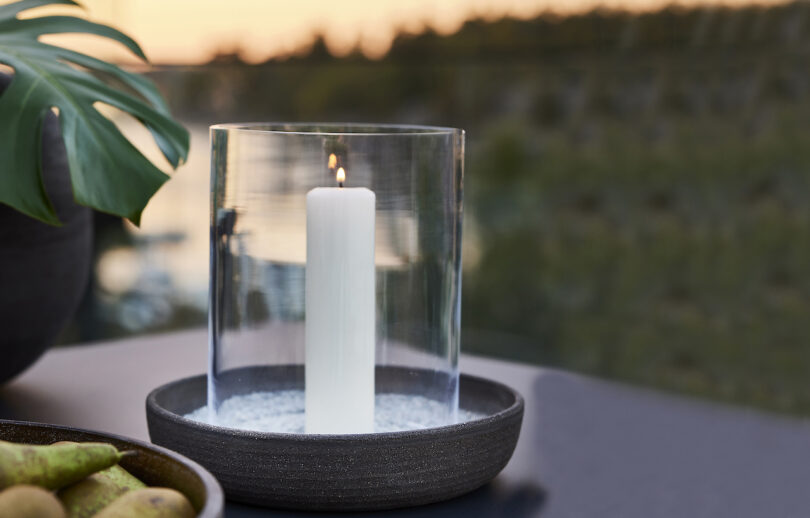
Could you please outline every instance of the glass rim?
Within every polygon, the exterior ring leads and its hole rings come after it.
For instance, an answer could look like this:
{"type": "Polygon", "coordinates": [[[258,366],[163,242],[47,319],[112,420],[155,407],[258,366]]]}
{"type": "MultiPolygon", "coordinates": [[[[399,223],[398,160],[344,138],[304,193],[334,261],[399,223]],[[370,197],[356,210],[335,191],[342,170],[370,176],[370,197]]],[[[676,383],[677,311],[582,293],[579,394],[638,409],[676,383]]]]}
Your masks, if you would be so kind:
{"type": "Polygon", "coordinates": [[[264,134],[320,136],[408,136],[463,135],[465,130],[458,128],[423,125],[377,123],[309,122],[247,122],[245,123],[226,123],[214,124],[209,127],[210,131],[245,132],[264,134]]]}

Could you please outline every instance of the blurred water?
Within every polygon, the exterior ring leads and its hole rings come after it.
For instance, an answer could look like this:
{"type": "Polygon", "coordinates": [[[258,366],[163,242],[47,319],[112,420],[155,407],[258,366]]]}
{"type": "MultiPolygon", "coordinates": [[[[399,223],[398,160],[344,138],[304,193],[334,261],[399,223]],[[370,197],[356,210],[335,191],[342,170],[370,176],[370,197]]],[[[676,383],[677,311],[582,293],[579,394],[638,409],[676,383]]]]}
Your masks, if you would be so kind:
{"type": "MultiPolygon", "coordinates": [[[[209,216],[209,161],[208,128],[200,124],[186,124],[191,134],[191,148],[188,160],[157,193],[144,211],[140,228],[128,223],[98,215],[96,229],[96,257],[91,285],[76,321],[63,337],[62,342],[87,341],[155,330],[204,325],[207,311],[209,216]]],[[[117,120],[117,124],[149,158],[164,164],[147,131],[130,119],[117,120]]]]}

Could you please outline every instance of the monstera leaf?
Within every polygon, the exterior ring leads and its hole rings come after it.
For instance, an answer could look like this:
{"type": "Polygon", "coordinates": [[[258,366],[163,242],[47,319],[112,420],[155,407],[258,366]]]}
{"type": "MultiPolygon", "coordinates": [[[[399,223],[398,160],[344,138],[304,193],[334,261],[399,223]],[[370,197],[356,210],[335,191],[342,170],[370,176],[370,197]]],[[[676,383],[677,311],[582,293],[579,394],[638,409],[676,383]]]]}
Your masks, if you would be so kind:
{"type": "Polygon", "coordinates": [[[24,0],[0,6],[0,62],[14,69],[11,85],[0,96],[0,201],[30,216],[51,224],[60,223],[43,187],[40,163],[41,130],[44,117],[53,109],[57,110],[67,152],[74,197],[78,203],[109,213],[126,217],[138,225],[142,211],[150,198],[168,177],[137,150],[107,117],[96,109],[99,104],[113,106],[130,114],[147,127],[167,160],[175,168],[186,159],[189,145],[189,133],[171,118],[166,104],[153,84],[144,78],[90,56],[39,41],[40,35],[60,33],[88,33],[116,40],[142,59],[147,60],[137,42],[113,28],[70,16],[47,16],[24,19],[16,17],[20,12],[43,5],[56,4],[79,5],[71,0],[24,0]],[[122,87],[110,86],[108,78],[122,87]]]}

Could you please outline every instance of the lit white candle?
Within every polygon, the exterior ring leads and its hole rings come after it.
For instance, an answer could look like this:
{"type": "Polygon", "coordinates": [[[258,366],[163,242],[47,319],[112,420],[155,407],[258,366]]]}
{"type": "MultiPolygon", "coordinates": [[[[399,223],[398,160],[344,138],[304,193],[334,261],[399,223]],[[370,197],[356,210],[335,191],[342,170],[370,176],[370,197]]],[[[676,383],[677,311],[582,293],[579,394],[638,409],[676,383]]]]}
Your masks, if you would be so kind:
{"type": "Polygon", "coordinates": [[[375,194],[367,188],[344,188],[345,172],[342,167],[337,171],[338,188],[316,188],[307,193],[306,206],[307,222],[305,394],[306,432],[325,434],[373,432],[374,422],[375,310],[375,194]]]}

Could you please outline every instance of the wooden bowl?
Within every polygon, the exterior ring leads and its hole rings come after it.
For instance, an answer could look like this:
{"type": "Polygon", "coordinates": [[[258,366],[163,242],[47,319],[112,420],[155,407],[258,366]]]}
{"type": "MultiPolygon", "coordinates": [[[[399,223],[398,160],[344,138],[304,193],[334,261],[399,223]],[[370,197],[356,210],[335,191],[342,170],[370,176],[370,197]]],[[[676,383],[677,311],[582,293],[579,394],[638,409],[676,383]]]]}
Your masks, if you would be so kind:
{"type": "Polygon", "coordinates": [[[18,421],[0,420],[0,440],[31,444],[49,444],[59,441],[92,442],[104,442],[112,444],[121,451],[128,450],[138,452],[119,461],[121,466],[148,485],[173,488],[181,492],[187,497],[198,514],[198,518],[223,518],[224,498],[221,486],[211,474],[195,462],[165,448],[115,435],[106,433],[53,425],[18,421]]]}
{"type": "MultiPolygon", "coordinates": [[[[206,376],[199,375],[170,383],[154,390],[147,398],[147,420],[152,441],[177,451],[197,461],[215,474],[224,487],[228,499],[268,507],[329,511],[354,511],[399,508],[436,502],[465,494],[489,482],[505,467],[516,446],[522,421],[524,403],[520,395],[503,384],[463,374],[460,379],[460,408],[482,414],[480,419],[442,427],[401,432],[346,435],[319,435],[266,433],[218,427],[187,419],[184,415],[206,404],[206,376]]],[[[300,388],[301,373],[291,366],[239,368],[233,375],[257,380],[250,390],[267,390],[300,388]]],[[[420,376],[433,376],[432,372],[400,368],[382,367],[377,369],[376,382],[380,392],[406,393],[418,384],[420,376]]]]}

